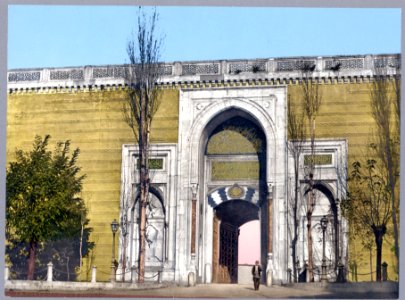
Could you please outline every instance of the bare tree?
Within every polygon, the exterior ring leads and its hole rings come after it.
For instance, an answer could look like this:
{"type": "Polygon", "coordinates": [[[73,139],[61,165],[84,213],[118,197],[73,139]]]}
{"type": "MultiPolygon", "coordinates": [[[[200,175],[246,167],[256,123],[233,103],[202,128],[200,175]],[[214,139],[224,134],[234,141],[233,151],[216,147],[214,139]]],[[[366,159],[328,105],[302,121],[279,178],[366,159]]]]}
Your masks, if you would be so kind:
{"type": "Polygon", "coordinates": [[[315,128],[316,118],[322,102],[322,94],[319,83],[312,76],[316,66],[315,65],[304,62],[302,68],[301,96],[304,109],[305,116],[307,120],[310,134],[309,136],[310,140],[310,147],[311,151],[309,160],[308,161],[308,177],[307,179],[309,188],[306,199],[307,238],[308,256],[308,271],[309,281],[314,281],[313,268],[313,249],[312,226],[312,216],[316,203],[316,198],[314,188],[315,157],[315,139],[316,135],[315,128]]]}
{"type": "Polygon", "coordinates": [[[299,193],[299,159],[302,153],[306,135],[304,111],[301,108],[301,112],[289,99],[288,104],[287,116],[288,118],[288,136],[289,134],[288,148],[293,158],[294,174],[294,178],[293,195],[290,195],[289,200],[293,210],[290,212],[292,215],[293,223],[291,243],[292,253],[291,251],[292,258],[294,281],[298,281],[297,268],[297,252],[298,232],[299,222],[298,215],[299,193]]]}
{"type": "Polygon", "coordinates": [[[399,74],[396,74],[396,67],[393,79],[388,76],[387,71],[388,61],[384,60],[381,68],[375,68],[375,76],[370,88],[371,112],[376,124],[376,143],[375,152],[381,161],[386,171],[384,173],[387,177],[386,181],[390,192],[391,208],[391,216],[393,225],[396,262],[397,267],[399,262],[399,241],[398,220],[397,222],[399,200],[398,199],[399,193],[397,189],[398,185],[399,169],[400,133],[400,79],[399,74]]]}
{"type": "Polygon", "coordinates": [[[140,7],[138,17],[137,32],[127,44],[127,51],[130,63],[126,78],[129,86],[127,94],[126,102],[123,109],[125,120],[132,130],[139,146],[139,155],[138,159],[139,171],[140,210],[139,239],[138,283],[144,282],[145,264],[145,258],[146,208],[148,204],[150,183],[149,166],[150,137],[152,121],[161,101],[160,91],[156,86],[161,74],[159,66],[160,52],[163,39],[157,37],[156,28],[158,20],[158,14],[155,9],[151,15],[147,17],[140,7]]]}

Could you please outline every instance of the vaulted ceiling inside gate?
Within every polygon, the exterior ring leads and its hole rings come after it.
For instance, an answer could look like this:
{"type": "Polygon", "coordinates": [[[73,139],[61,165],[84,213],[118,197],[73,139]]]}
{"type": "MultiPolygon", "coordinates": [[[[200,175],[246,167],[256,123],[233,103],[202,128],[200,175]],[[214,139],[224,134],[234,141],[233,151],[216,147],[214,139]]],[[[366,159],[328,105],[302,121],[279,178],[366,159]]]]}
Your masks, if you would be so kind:
{"type": "Polygon", "coordinates": [[[261,129],[255,124],[249,120],[240,116],[236,116],[225,121],[215,128],[211,135],[207,144],[206,154],[210,155],[221,154],[259,154],[265,152],[265,137],[261,129]]]}
{"type": "Polygon", "coordinates": [[[255,205],[249,202],[241,200],[233,200],[224,202],[215,208],[217,217],[223,222],[229,223],[235,226],[239,227],[244,224],[250,221],[257,220],[259,219],[259,208],[255,205]]]}

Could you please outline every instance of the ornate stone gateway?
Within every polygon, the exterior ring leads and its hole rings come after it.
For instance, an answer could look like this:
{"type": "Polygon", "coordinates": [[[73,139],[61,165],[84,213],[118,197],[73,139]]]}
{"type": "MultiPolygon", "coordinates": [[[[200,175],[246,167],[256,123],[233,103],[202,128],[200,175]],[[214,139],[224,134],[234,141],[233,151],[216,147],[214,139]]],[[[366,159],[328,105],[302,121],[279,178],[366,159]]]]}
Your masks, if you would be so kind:
{"type": "MultiPolygon", "coordinates": [[[[288,282],[292,275],[291,242],[291,204],[289,200],[288,182],[290,177],[287,134],[286,129],[286,86],[270,87],[253,87],[181,89],[179,104],[179,133],[178,144],[156,144],[152,146],[150,157],[153,161],[153,178],[151,194],[150,220],[147,243],[146,278],[151,280],[172,281],[185,284],[206,283],[238,283],[238,250],[240,226],[252,220],[260,220],[260,257],[254,259],[260,260],[263,270],[262,282],[277,284],[288,282]]],[[[338,226],[346,226],[340,215],[335,199],[344,192],[339,188],[339,182],[345,182],[339,174],[344,174],[346,155],[346,141],[316,141],[318,177],[316,187],[319,191],[319,205],[314,216],[314,227],[318,226],[317,219],[326,214],[336,227],[330,229],[330,242],[326,241],[330,278],[333,279],[333,267],[340,257],[347,257],[346,248],[347,243],[339,234],[343,229],[338,226]]],[[[138,174],[136,170],[137,148],[132,145],[124,145],[122,164],[122,190],[121,219],[129,224],[129,230],[120,239],[120,267],[126,281],[136,278],[138,250],[136,186],[138,174]]],[[[300,264],[297,268],[302,270],[306,262],[305,212],[301,209],[297,253],[300,264]]],[[[299,179],[300,192],[304,200],[307,186],[305,175],[305,155],[309,154],[305,147],[299,179]]],[[[314,254],[319,252],[319,243],[314,243],[314,254]]],[[[315,258],[315,269],[321,260],[315,258]]],[[[312,231],[317,234],[317,227],[312,231]]]]}
{"type": "Polygon", "coordinates": [[[259,87],[253,88],[183,90],[181,96],[180,111],[193,111],[189,114],[180,114],[181,125],[180,134],[182,161],[187,162],[184,166],[184,174],[189,174],[181,179],[185,186],[189,183],[191,195],[189,199],[191,213],[190,244],[186,246],[190,250],[189,273],[195,273],[197,282],[237,282],[237,260],[238,232],[241,225],[252,220],[261,220],[261,237],[260,242],[261,254],[259,259],[265,269],[272,266],[272,273],[279,277],[286,276],[283,272],[285,261],[279,257],[284,255],[285,242],[280,242],[277,246],[269,248],[270,237],[277,237],[278,241],[285,241],[286,229],[280,226],[278,232],[268,232],[273,226],[268,225],[275,220],[274,215],[269,213],[269,185],[276,186],[280,193],[280,198],[274,206],[273,212],[280,215],[277,220],[282,222],[286,215],[279,213],[284,200],[281,196],[284,190],[286,167],[285,104],[285,87],[259,87]],[[269,253],[275,248],[278,253],[269,253]],[[277,263],[273,263],[273,257],[277,258],[277,263]]]}

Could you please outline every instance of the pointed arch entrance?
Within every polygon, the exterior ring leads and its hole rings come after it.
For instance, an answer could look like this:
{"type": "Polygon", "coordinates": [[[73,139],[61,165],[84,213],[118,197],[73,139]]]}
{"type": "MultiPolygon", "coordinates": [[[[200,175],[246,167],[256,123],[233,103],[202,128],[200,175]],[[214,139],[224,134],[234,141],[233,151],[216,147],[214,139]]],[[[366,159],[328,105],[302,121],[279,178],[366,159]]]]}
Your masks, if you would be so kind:
{"type": "Polygon", "coordinates": [[[213,218],[207,218],[200,219],[200,231],[204,231],[204,224],[212,223],[212,234],[206,233],[208,240],[212,239],[212,282],[219,283],[238,283],[238,261],[239,227],[252,220],[261,220],[263,234],[257,242],[260,243],[261,255],[255,259],[261,260],[262,264],[266,265],[268,238],[271,234],[268,230],[269,215],[267,202],[266,167],[266,137],[262,129],[257,123],[253,116],[237,108],[231,108],[214,117],[207,125],[207,140],[204,153],[204,186],[209,192],[208,196],[201,201],[207,202],[207,211],[212,209],[213,218]]]}

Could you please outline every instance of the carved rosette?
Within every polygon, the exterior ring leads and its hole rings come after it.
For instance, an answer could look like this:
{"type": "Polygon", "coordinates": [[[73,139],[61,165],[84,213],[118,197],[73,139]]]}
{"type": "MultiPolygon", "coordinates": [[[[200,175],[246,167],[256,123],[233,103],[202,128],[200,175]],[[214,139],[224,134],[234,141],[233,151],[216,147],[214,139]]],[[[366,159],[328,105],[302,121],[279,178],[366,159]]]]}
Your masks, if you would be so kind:
{"type": "Polygon", "coordinates": [[[234,199],[243,199],[245,196],[245,190],[237,184],[234,184],[233,186],[228,189],[228,197],[234,199]]]}

